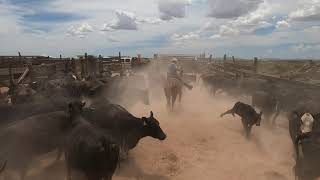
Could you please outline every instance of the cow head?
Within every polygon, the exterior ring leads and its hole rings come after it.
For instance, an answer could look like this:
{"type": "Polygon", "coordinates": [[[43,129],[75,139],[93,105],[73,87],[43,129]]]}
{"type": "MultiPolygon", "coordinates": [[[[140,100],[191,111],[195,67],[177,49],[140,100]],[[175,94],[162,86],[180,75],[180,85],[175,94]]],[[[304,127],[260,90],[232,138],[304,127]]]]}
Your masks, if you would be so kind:
{"type": "Polygon", "coordinates": [[[152,110],[150,113],[150,117],[148,118],[144,117],[142,118],[144,125],[147,130],[147,135],[160,140],[165,140],[167,136],[166,135],[163,131],[160,126],[160,124],[158,120],[154,118],[152,110]]]}
{"type": "Polygon", "coordinates": [[[261,118],[263,113],[262,111],[258,114],[257,115],[256,119],[257,117],[256,122],[256,126],[260,126],[261,122],[261,118]]]}
{"type": "Polygon", "coordinates": [[[85,106],[85,102],[77,101],[72,101],[74,102],[70,102],[68,105],[69,113],[71,117],[73,117],[79,115],[82,111],[83,107],[85,106]]]}

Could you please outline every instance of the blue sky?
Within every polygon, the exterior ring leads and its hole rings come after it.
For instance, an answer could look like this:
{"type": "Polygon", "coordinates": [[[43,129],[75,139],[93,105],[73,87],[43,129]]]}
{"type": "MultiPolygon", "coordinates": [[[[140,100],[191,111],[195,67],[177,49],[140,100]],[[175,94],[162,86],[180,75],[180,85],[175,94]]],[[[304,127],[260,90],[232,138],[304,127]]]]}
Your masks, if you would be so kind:
{"type": "Polygon", "coordinates": [[[221,56],[225,53],[239,57],[250,58],[254,56],[276,58],[320,58],[320,0],[76,0],[0,0],[0,40],[5,46],[0,47],[0,55],[15,55],[19,50],[24,54],[46,55],[57,56],[61,53],[65,56],[74,56],[85,52],[106,55],[117,54],[120,50],[123,54],[134,55],[140,53],[149,57],[156,53],[174,53],[199,54],[203,52],[217,56],[221,56]]]}

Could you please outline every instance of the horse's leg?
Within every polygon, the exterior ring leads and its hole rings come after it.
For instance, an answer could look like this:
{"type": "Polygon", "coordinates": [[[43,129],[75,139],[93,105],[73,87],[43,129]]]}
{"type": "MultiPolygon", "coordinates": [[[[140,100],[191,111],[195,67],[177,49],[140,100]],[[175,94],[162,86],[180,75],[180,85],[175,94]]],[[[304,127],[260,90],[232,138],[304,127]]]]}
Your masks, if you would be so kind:
{"type": "Polygon", "coordinates": [[[176,88],[174,88],[173,87],[171,96],[172,100],[171,98],[172,104],[172,111],[174,109],[174,105],[178,94],[176,93],[178,93],[176,88]]]}
{"type": "Polygon", "coordinates": [[[166,88],[164,88],[164,92],[166,97],[167,105],[167,107],[170,107],[170,94],[168,89],[166,88]]]}
{"type": "Polygon", "coordinates": [[[242,118],[241,120],[245,133],[246,138],[248,138],[248,133],[249,135],[248,131],[249,133],[248,125],[245,119],[242,118]]]}

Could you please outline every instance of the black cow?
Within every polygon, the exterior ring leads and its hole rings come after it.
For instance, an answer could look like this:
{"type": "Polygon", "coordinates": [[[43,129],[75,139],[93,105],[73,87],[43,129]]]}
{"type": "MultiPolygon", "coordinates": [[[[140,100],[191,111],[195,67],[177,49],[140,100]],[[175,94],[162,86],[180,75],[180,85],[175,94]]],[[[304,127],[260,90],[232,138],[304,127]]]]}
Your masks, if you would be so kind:
{"type": "Polygon", "coordinates": [[[72,178],[72,171],[77,171],[81,172],[86,176],[88,180],[111,180],[117,166],[119,159],[119,147],[111,137],[109,136],[101,129],[84,120],[81,116],[80,109],[82,109],[82,105],[80,103],[75,107],[74,105],[70,105],[70,112],[73,117],[74,115],[74,126],[70,134],[67,139],[66,143],[65,152],[65,157],[67,168],[67,180],[75,179],[77,178],[72,178]]]}
{"type": "Polygon", "coordinates": [[[289,132],[292,142],[295,143],[296,138],[300,133],[301,135],[301,127],[302,123],[301,118],[305,113],[309,113],[313,116],[314,120],[313,125],[312,132],[320,133],[320,113],[316,113],[303,109],[297,109],[293,111],[289,113],[288,113],[287,117],[289,122],[289,132]]]}
{"type": "Polygon", "coordinates": [[[302,141],[300,145],[301,147],[302,154],[299,154],[296,159],[295,170],[295,174],[298,179],[303,180],[315,180],[319,178],[320,176],[320,170],[319,166],[320,158],[320,147],[319,149],[320,143],[319,144],[320,138],[320,134],[319,132],[315,132],[310,135],[310,136],[307,141],[302,141]]]}
{"type": "Polygon", "coordinates": [[[4,104],[0,105],[0,112],[1,116],[0,123],[0,127],[2,127],[12,122],[25,119],[31,116],[48,113],[57,111],[61,111],[65,109],[67,107],[65,101],[61,100],[58,98],[54,99],[55,102],[48,100],[38,102],[34,102],[21,104],[12,105],[4,104]]]}
{"type": "Polygon", "coordinates": [[[63,146],[65,140],[65,136],[72,126],[72,118],[66,112],[62,111],[57,111],[55,112],[42,114],[30,117],[21,121],[17,121],[3,128],[0,133],[0,142],[1,146],[0,151],[0,155],[1,159],[5,159],[7,162],[7,169],[16,170],[20,173],[20,179],[24,179],[28,169],[28,167],[34,158],[40,155],[43,155],[63,146]]]}
{"type": "Polygon", "coordinates": [[[237,102],[233,107],[233,108],[220,115],[220,117],[222,117],[227,114],[232,114],[234,117],[234,114],[236,114],[240,116],[244,129],[246,133],[246,136],[248,139],[253,125],[260,126],[262,112],[261,112],[258,114],[252,106],[245,104],[241,102],[237,102]]]}
{"type": "Polygon", "coordinates": [[[299,179],[314,180],[320,176],[319,162],[320,162],[320,133],[320,113],[316,113],[312,112],[312,110],[307,107],[297,107],[296,109],[288,114],[289,126],[289,133],[293,144],[295,148],[296,155],[296,159],[295,171],[296,175],[299,179]],[[296,140],[296,139],[299,134],[301,134],[301,118],[307,112],[311,112],[314,119],[312,131],[308,136],[308,137],[302,140],[298,146],[296,140]]]}
{"type": "Polygon", "coordinates": [[[154,117],[152,112],[150,113],[150,117],[146,117],[138,118],[134,116],[121,106],[104,101],[101,99],[92,103],[90,108],[85,108],[83,114],[84,118],[96,125],[107,131],[111,131],[113,136],[118,142],[121,146],[122,152],[126,152],[134,147],[138,144],[139,140],[145,137],[150,136],[157,139],[162,140],[166,139],[166,135],[161,128],[159,122],[154,117]]]}

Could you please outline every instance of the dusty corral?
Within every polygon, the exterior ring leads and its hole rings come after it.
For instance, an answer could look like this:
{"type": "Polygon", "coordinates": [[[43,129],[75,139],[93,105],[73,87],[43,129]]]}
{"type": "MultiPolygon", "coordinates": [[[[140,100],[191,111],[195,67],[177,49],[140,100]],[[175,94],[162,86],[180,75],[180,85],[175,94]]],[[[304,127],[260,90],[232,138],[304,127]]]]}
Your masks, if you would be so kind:
{"type": "Polygon", "coordinates": [[[309,180],[320,176],[318,169],[319,138],[320,126],[319,101],[320,97],[317,72],[318,63],[310,61],[298,62],[267,62],[249,61],[230,62],[225,60],[212,62],[206,61],[179,62],[179,75],[167,78],[166,69],[169,62],[163,61],[154,61],[137,68],[121,69],[118,73],[110,69],[98,71],[90,66],[97,67],[96,62],[86,58],[78,62],[82,66],[77,68],[74,60],[74,66],[68,67],[70,62],[49,64],[55,71],[44,71],[43,65],[33,67],[29,64],[18,78],[14,76],[10,67],[2,93],[0,110],[3,114],[0,125],[0,162],[1,167],[8,163],[4,170],[0,167],[0,176],[7,180],[35,180],[78,179],[83,176],[89,179],[96,176],[110,178],[116,166],[117,167],[112,179],[119,180],[187,180],[191,179],[208,180],[212,179],[259,180],[278,180],[293,179],[297,176],[309,180]],[[299,145],[302,155],[294,148],[294,144],[302,132],[303,123],[302,114],[311,113],[314,117],[313,127],[299,145]],[[231,112],[223,117],[219,116],[228,110],[231,112]],[[81,174],[72,174],[71,170],[78,170],[81,174]],[[37,74],[37,68],[43,70],[43,74],[37,74]],[[63,151],[67,158],[58,157],[63,151]],[[182,102],[178,99],[182,93],[182,102]],[[169,101],[177,97],[176,101],[169,101]],[[233,117],[233,113],[239,114],[233,117]]]}
{"type": "MultiPolygon", "coordinates": [[[[180,180],[190,180],[194,179],[205,180],[213,179],[274,180],[294,179],[294,174],[292,168],[294,164],[292,145],[286,126],[286,119],[281,118],[280,126],[275,129],[269,129],[262,121],[262,127],[253,127],[252,137],[250,141],[245,138],[242,126],[239,117],[226,116],[220,119],[219,114],[233,106],[235,100],[222,95],[214,98],[208,96],[204,89],[198,86],[191,91],[185,91],[183,103],[177,106],[176,112],[169,112],[166,108],[164,98],[155,98],[158,94],[151,94],[151,106],[146,106],[142,104],[138,104],[130,109],[132,113],[139,116],[143,116],[151,110],[153,110],[156,117],[160,122],[162,129],[167,133],[168,137],[165,141],[160,142],[150,138],[143,139],[136,148],[129,153],[128,159],[121,162],[116,172],[114,180],[128,180],[132,179],[141,180],[167,180],[171,179],[180,180]]],[[[42,167],[37,167],[32,171],[27,179],[38,180],[46,179],[49,180],[64,179],[65,175],[65,166],[63,161],[54,164],[54,155],[49,160],[45,157],[42,158],[42,167]]]]}

